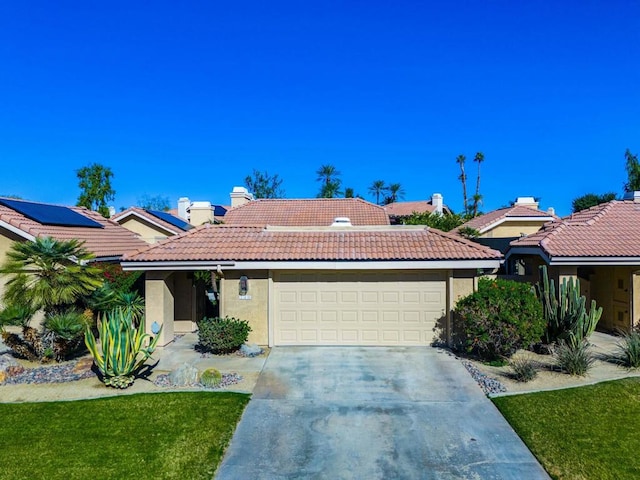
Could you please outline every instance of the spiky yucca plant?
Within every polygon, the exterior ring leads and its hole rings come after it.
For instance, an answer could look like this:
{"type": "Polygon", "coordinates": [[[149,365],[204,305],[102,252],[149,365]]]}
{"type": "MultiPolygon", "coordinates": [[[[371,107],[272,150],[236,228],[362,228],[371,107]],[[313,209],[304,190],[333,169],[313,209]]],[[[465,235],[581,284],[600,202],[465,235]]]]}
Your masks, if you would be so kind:
{"type": "Polygon", "coordinates": [[[89,327],[85,331],[85,342],[94,359],[96,365],[102,374],[105,385],[117,388],[126,388],[133,384],[136,375],[145,362],[154,351],[159,338],[159,334],[154,337],[144,333],[144,322],[140,321],[136,329],[131,314],[126,312],[121,308],[116,308],[104,315],[99,323],[100,337],[100,348],[98,348],[95,336],[89,327]],[[149,338],[149,345],[144,346],[149,338]]]}

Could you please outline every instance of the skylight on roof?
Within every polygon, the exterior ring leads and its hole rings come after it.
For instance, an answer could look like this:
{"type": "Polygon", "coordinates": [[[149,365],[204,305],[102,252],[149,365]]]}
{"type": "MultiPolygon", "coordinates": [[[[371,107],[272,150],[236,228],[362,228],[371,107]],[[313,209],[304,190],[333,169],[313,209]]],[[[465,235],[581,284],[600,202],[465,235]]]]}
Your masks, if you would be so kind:
{"type": "Polygon", "coordinates": [[[101,224],[67,207],[4,198],[0,198],[0,204],[9,208],[19,213],[32,220],[44,225],[49,225],[75,227],[98,228],[104,228],[101,224]]]}

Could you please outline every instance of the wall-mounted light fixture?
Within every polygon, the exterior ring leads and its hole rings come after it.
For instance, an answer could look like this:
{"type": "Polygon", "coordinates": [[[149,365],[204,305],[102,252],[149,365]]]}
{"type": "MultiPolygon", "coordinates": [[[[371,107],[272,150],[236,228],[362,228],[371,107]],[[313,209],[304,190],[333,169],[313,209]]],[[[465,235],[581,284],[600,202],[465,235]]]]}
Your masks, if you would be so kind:
{"type": "Polygon", "coordinates": [[[248,278],[246,275],[242,275],[239,280],[239,295],[242,296],[246,296],[248,293],[248,278]]]}

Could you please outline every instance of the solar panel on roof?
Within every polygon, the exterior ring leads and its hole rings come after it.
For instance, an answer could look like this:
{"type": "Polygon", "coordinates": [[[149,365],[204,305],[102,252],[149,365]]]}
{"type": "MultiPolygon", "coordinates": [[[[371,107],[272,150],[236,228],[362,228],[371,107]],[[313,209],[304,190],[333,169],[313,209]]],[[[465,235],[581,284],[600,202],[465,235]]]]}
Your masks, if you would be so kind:
{"type": "Polygon", "coordinates": [[[153,210],[144,210],[148,213],[155,216],[160,219],[184,231],[188,230],[194,226],[185,221],[166,212],[153,210]]]}
{"type": "Polygon", "coordinates": [[[214,205],[214,216],[223,216],[226,214],[227,210],[226,208],[220,205],[214,205]]]}
{"type": "Polygon", "coordinates": [[[104,228],[101,224],[67,207],[4,198],[0,198],[0,205],[3,205],[19,213],[32,220],[44,225],[97,228],[104,228]]]}

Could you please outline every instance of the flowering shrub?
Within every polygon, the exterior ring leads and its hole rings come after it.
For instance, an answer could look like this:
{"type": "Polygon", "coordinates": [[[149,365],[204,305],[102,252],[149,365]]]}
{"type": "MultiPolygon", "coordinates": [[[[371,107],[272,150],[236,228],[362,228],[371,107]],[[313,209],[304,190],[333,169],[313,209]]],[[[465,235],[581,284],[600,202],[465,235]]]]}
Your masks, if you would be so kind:
{"type": "Polygon", "coordinates": [[[510,356],[521,348],[529,348],[540,340],[545,330],[545,325],[541,305],[529,284],[499,279],[495,280],[480,278],[478,287],[478,291],[458,301],[454,311],[456,320],[454,336],[461,348],[484,359],[491,360],[510,356]]]}
{"type": "Polygon", "coordinates": [[[135,283],[143,272],[125,272],[119,264],[113,264],[105,263],[96,265],[97,267],[101,269],[104,281],[108,283],[110,289],[116,292],[131,292],[135,283]]]}

